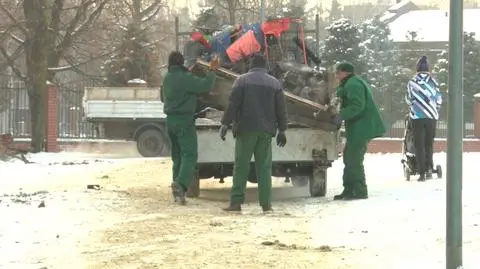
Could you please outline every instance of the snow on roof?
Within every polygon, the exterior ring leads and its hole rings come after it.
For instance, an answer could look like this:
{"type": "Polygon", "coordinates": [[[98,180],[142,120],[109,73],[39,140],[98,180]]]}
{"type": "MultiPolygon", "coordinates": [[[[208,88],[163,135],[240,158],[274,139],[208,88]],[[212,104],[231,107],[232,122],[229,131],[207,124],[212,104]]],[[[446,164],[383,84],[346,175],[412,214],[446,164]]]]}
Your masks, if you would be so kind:
{"type": "Polygon", "coordinates": [[[409,0],[404,0],[400,1],[401,2],[395,4],[388,9],[388,11],[395,13],[400,9],[407,5],[411,4],[413,3],[409,0]]]}
{"type": "MultiPolygon", "coordinates": [[[[449,38],[449,19],[448,12],[444,10],[414,10],[400,16],[389,24],[391,32],[391,38],[396,42],[406,42],[410,41],[407,37],[409,31],[416,31],[419,42],[448,42],[449,38]]],[[[480,16],[480,9],[464,9],[464,31],[476,33],[476,39],[480,41],[480,23],[478,23],[480,16]]]]}
{"type": "Polygon", "coordinates": [[[382,15],[379,19],[379,20],[383,22],[386,21],[387,21],[393,18],[398,14],[390,12],[387,11],[387,12],[382,15]]]}

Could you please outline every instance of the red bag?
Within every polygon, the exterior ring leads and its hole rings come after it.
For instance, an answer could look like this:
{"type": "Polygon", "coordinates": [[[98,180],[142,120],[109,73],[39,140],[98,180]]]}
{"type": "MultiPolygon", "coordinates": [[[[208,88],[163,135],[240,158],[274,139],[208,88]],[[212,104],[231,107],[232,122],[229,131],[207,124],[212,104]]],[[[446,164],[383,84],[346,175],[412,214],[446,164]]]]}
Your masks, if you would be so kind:
{"type": "Polygon", "coordinates": [[[291,21],[293,21],[289,18],[280,18],[282,19],[277,19],[264,22],[262,25],[262,30],[264,34],[265,35],[269,34],[273,35],[278,38],[284,32],[289,30],[291,21]]]}
{"type": "Polygon", "coordinates": [[[228,56],[232,63],[234,63],[240,60],[244,57],[252,55],[261,51],[261,46],[257,40],[252,30],[250,30],[243,35],[231,45],[227,48],[226,52],[228,56]]]}

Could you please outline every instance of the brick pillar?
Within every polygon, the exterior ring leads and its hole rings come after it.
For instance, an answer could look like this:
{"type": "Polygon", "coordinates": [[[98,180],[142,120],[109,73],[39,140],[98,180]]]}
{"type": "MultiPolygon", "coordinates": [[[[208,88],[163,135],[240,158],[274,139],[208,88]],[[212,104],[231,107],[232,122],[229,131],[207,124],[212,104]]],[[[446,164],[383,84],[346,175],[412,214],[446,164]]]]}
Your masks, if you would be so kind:
{"type": "Polygon", "coordinates": [[[46,137],[45,152],[58,152],[59,148],[57,139],[58,135],[58,90],[57,86],[47,81],[47,90],[46,95],[47,103],[46,110],[47,108],[46,118],[47,116],[46,133],[46,137]]]}
{"type": "Polygon", "coordinates": [[[474,121],[474,135],[476,138],[480,138],[480,93],[478,93],[474,95],[474,113],[473,117],[474,121]]]}

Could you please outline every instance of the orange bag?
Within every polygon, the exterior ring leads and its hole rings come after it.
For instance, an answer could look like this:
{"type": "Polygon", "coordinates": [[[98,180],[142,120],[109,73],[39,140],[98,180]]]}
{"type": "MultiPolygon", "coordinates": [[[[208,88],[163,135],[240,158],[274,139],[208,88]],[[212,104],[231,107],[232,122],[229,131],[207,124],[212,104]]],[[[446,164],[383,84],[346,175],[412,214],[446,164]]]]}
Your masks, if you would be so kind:
{"type": "Polygon", "coordinates": [[[257,40],[252,30],[250,30],[243,35],[227,48],[226,52],[228,56],[232,63],[234,63],[240,60],[244,57],[252,55],[261,51],[261,46],[257,40]]]}

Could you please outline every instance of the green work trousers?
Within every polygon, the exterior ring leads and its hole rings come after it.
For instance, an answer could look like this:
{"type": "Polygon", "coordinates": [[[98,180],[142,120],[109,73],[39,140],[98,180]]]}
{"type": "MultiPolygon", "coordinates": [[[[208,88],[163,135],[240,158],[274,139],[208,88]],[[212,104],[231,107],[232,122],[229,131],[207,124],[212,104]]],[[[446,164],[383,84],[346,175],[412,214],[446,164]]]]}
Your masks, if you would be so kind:
{"type": "Polygon", "coordinates": [[[261,206],[267,207],[271,205],[271,195],[272,181],[271,177],[272,171],[272,135],[265,132],[242,132],[237,134],[235,145],[235,159],[233,175],[233,184],[231,192],[231,203],[243,203],[248,176],[249,176],[251,159],[253,154],[255,160],[256,172],[258,182],[259,202],[261,206]]]}
{"type": "Polygon", "coordinates": [[[360,141],[352,140],[347,139],[343,153],[344,170],[343,173],[343,185],[345,189],[353,190],[360,195],[364,195],[368,194],[365,176],[365,172],[363,163],[365,154],[367,150],[367,146],[369,141],[361,140],[360,141]]]}
{"type": "Polygon", "coordinates": [[[189,186],[191,181],[194,176],[196,167],[198,153],[197,150],[197,135],[194,121],[192,117],[176,116],[168,116],[166,122],[169,138],[171,142],[171,156],[173,163],[172,171],[173,177],[173,181],[178,183],[184,188],[185,192],[189,186]]]}

